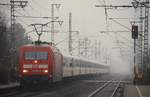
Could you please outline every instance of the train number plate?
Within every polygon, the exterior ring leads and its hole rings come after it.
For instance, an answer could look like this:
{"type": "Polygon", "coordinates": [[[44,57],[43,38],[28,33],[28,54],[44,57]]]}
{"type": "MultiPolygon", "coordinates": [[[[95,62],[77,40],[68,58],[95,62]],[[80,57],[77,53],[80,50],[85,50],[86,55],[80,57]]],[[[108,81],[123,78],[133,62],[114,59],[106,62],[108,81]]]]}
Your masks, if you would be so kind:
{"type": "Polygon", "coordinates": [[[38,65],[33,65],[32,68],[38,68],[38,65]]]}
{"type": "Polygon", "coordinates": [[[32,70],[32,72],[41,72],[41,70],[32,70]]]}

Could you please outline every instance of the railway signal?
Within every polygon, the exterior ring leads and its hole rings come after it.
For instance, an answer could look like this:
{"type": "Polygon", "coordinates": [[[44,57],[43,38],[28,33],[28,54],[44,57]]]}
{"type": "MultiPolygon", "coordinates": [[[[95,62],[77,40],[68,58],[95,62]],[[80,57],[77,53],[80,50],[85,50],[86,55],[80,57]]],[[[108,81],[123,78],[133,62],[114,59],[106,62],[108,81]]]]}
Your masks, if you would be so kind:
{"type": "Polygon", "coordinates": [[[132,38],[134,39],[138,39],[138,26],[136,25],[132,25],[132,38]]]}

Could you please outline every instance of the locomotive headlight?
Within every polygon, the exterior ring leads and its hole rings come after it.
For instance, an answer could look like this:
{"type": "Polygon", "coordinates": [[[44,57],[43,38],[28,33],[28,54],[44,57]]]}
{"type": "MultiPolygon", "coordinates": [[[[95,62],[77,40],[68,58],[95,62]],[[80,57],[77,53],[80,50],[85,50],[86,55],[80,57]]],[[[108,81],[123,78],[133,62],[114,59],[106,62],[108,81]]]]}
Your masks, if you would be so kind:
{"type": "Polygon", "coordinates": [[[34,63],[37,64],[39,62],[36,60],[34,60],[34,63]]]}
{"type": "Polygon", "coordinates": [[[44,70],[45,73],[48,73],[48,70],[44,70]]]}
{"type": "Polygon", "coordinates": [[[23,72],[23,73],[27,73],[29,71],[24,69],[23,72]]]}

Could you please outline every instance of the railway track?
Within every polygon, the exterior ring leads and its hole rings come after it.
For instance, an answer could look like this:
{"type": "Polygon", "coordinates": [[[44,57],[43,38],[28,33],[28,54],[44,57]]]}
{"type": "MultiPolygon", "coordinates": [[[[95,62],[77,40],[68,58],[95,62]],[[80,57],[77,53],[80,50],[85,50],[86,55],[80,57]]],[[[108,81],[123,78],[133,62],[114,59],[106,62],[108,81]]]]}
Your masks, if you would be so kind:
{"type": "Polygon", "coordinates": [[[115,81],[111,80],[109,81],[103,82],[104,84],[95,90],[90,94],[86,97],[121,97],[119,96],[115,96],[117,93],[122,83],[121,79],[120,81],[115,81]]]}
{"type": "MultiPolygon", "coordinates": [[[[106,76],[93,77],[92,79],[92,77],[84,79],[80,79],[69,81],[68,80],[66,81],[55,84],[53,84],[47,87],[47,88],[43,86],[43,90],[41,87],[41,85],[40,84],[39,90],[19,90],[12,92],[7,93],[3,95],[0,94],[0,97],[122,97],[120,96],[116,96],[116,94],[118,91],[120,87],[121,84],[126,82],[122,80],[118,81],[118,80],[110,80],[110,78],[114,78],[114,76],[108,75],[104,75],[106,76]]],[[[115,78],[117,79],[119,77],[115,78]]]]}

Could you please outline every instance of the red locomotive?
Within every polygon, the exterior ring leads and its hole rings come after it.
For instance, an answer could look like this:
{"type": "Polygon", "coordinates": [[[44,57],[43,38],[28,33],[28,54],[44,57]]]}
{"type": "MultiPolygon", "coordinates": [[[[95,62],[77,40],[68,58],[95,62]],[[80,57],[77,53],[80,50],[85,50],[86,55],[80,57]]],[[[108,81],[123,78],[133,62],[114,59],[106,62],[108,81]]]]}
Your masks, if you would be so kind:
{"type": "Polygon", "coordinates": [[[34,44],[25,45],[20,48],[19,61],[19,75],[21,84],[24,84],[32,82],[43,81],[50,82],[54,82],[62,80],[63,77],[69,77],[82,75],[91,74],[108,73],[109,69],[109,67],[101,64],[83,59],[77,58],[70,56],[63,56],[60,52],[56,47],[52,45],[47,43],[43,43],[39,41],[34,44]]]}
{"type": "MultiPolygon", "coordinates": [[[[47,81],[48,81],[52,80],[52,77],[53,75],[53,81],[55,77],[54,76],[58,76],[53,74],[58,73],[62,71],[63,58],[61,54],[58,49],[53,46],[52,46],[49,44],[43,44],[39,42],[40,43],[31,44],[22,46],[20,49],[19,60],[19,68],[21,83],[30,82],[35,80],[36,78],[36,81],[41,79],[47,81]]],[[[54,80],[58,80],[60,79],[56,79],[54,80]]]]}

